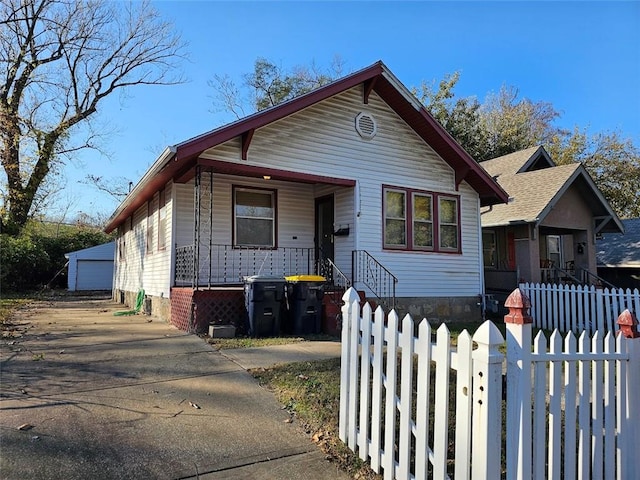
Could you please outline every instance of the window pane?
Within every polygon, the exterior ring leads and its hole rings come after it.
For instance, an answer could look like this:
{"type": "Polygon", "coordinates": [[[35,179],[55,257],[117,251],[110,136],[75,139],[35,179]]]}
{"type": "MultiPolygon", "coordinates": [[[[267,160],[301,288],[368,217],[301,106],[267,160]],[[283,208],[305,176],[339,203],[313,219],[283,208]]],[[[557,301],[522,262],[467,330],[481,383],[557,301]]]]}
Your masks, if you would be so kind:
{"type": "Polygon", "coordinates": [[[440,199],[440,204],[439,215],[440,223],[457,224],[457,207],[456,209],[457,202],[456,200],[448,199],[440,199]]]}
{"type": "Polygon", "coordinates": [[[385,245],[406,246],[406,236],[405,221],[403,220],[387,219],[385,222],[385,245]]]}
{"type": "Polygon", "coordinates": [[[385,217],[388,218],[405,219],[405,194],[401,192],[390,191],[386,191],[386,208],[385,217]]]}
{"type": "Polygon", "coordinates": [[[433,247],[433,224],[429,222],[414,222],[413,238],[413,242],[415,247],[433,247]]]}
{"type": "Polygon", "coordinates": [[[236,191],[236,215],[238,216],[260,218],[273,218],[272,193],[240,191],[236,191]]]}
{"type": "Polygon", "coordinates": [[[426,221],[432,219],[432,200],[431,196],[420,195],[416,194],[413,198],[414,221],[421,220],[426,221]]]}
{"type": "Polygon", "coordinates": [[[454,249],[458,249],[458,233],[457,226],[443,225],[440,228],[440,244],[441,248],[454,249]]]}
{"type": "Polygon", "coordinates": [[[273,246],[273,222],[270,220],[236,218],[236,245],[253,246],[262,246],[269,247],[273,246]]]}

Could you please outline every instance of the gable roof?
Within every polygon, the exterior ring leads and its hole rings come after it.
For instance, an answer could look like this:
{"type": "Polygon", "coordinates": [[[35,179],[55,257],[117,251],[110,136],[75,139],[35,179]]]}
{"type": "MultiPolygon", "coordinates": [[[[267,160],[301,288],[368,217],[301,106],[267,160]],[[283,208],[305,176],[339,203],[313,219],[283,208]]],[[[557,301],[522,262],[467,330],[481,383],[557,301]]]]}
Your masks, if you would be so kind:
{"type": "Polygon", "coordinates": [[[635,268],[640,268],[640,218],[635,218],[621,220],[625,230],[624,234],[605,234],[597,242],[596,257],[599,266],[635,268]]]}
{"type": "Polygon", "coordinates": [[[584,167],[579,163],[556,166],[542,146],[527,149],[480,163],[509,194],[509,204],[496,205],[481,213],[483,227],[507,226],[517,224],[540,224],[568,189],[573,186],[577,188],[585,202],[595,217],[601,218],[596,232],[622,232],[623,228],[617,216],[601,193],[584,167]]]}
{"type": "Polygon", "coordinates": [[[529,170],[532,165],[542,163],[548,166],[556,166],[542,146],[535,146],[499,157],[481,162],[481,165],[494,177],[505,174],[514,174],[523,172],[529,170]]]}
{"type": "MultiPolygon", "coordinates": [[[[170,180],[182,177],[194,167],[199,157],[204,151],[237,137],[241,138],[243,157],[249,147],[254,133],[258,129],[363,83],[363,103],[368,103],[370,92],[375,92],[455,171],[456,186],[465,180],[479,195],[482,205],[490,205],[507,201],[507,194],[487,173],[479,164],[472,159],[429,113],[426,109],[388,69],[382,62],[378,61],[370,66],[296,98],[246,117],[166,149],[112,215],[105,229],[108,233],[121,224],[170,180]]],[[[311,183],[331,183],[346,184],[347,179],[335,179],[297,173],[296,180],[311,183]]],[[[235,166],[236,173],[262,177],[262,171],[244,172],[241,164],[235,166]]],[[[269,174],[277,178],[278,172],[271,170],[269,174]]],[[[282,178],[286,178],[286,172],[281,172],[282,178]]]]}

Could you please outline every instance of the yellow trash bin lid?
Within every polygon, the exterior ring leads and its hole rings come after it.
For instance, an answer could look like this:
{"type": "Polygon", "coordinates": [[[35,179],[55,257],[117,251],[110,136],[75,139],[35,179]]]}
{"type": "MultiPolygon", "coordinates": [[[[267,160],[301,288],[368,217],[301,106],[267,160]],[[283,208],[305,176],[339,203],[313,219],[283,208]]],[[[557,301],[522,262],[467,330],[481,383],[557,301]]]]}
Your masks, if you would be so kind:
{"type": "Polygon", "coordinates": [[[290,276],[285,277],[287,282],[325,282],[326,278],[322,276],[318,275],[296,275],[290,276]]]}

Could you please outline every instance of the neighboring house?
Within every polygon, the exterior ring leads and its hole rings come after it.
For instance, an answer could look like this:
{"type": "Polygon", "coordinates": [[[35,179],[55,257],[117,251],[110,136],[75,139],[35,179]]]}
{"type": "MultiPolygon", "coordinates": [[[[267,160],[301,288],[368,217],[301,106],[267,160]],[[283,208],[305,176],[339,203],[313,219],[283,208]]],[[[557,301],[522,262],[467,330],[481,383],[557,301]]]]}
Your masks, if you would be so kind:
{"type": "Polygon", "coordinates": [[[509,195],[509,203],[490,206],[482,209],[483,251],[486,287],[489,292],[510,292],[521,282],[596,284],[603,283],[596,275],[596,236],[606,233],[620,233],[624,230],[622,224],[581,163],[556,166],[544,148],[540,146],[527,149],[480,163],[509,195]]]}
{"type": "Polygon", "coordinates": [[[640,288],[640,218],[621,220],[624,227],[624,235],[612,233],[605,234],[597,240],[597,261],[598,275],[617,287],[624,288],[640,288]]]}
{"type": "Polygon", "coordinates": [[[115,241],[107,243],[64,254],[68,261],[68,291],[87,290],[112,290],[113,286],[114,263],[115,249],[115,241]]]}
{"type": "Polygon", "coordinates": [[[480,208],[507,201],[507,194],[453,139],[380,61],[366,68],[299,97],[166,149],[110,218],[106,231],[118,230],[114,297],[132,305],[137,291],[142,288],[152,301],[152,311],[185,330],[202,330],[210,322],[238,322],[243,313],[242,278],[253,274],[286,275],[323,273],[333,285],[352,284],[368,298],[419,316],[443,318],[479,317],[478,297],[483,292],[480,208]]]}

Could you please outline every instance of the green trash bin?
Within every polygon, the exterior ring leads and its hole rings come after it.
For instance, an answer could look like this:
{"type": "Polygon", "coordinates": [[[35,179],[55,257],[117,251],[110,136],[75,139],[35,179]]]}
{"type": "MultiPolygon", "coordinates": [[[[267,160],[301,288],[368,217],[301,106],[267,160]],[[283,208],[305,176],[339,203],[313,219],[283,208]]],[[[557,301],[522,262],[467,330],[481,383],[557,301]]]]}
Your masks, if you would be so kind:
{"type": "Polygon", "coordinates": [[[283,277],[276,277],[255,275],[244,279],[245,306],[247,310],[249,322],[249,334],[253,337],[278,336],[281,332],[281,326],[282,316],[286,313],[284,306],[285,280],[283,277]]]}
{"type": "Polygon", "coordinates": [[[324,293],[325,277],[314,275],[297,275],[286,277],[286,296],[288,308],[288,317],[289,327],[294,335],[311,334],[316,334],[321,332],[321,323],[322,305],[324,293]]]}

